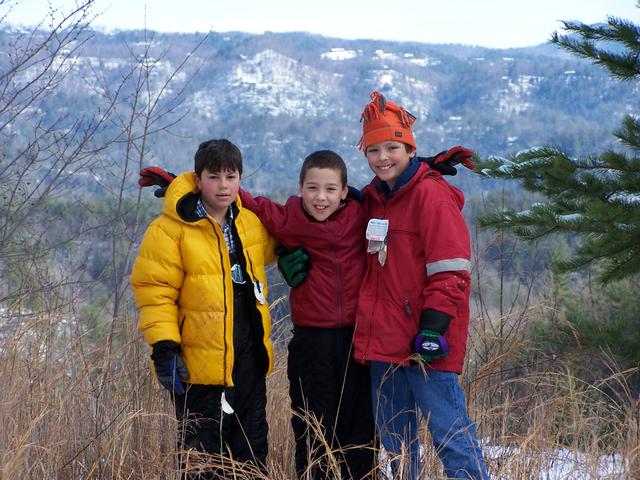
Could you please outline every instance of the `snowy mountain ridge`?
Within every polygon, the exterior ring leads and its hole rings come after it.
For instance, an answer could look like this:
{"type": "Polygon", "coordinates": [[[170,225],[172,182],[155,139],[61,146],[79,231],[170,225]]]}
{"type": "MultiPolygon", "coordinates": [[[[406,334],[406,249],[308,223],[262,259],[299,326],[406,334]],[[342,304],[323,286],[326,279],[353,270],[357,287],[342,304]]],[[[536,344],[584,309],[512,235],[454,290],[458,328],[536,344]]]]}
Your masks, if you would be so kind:
{"type": "MultiPolygon", "coordinates": [[[[87,115],[103,103],[134,68],[142,68],[151,84],[147,96],[162,92],[161,101],[169,102],[181,119],[174,129],[179,136],[167,140],[155,155],[172,168],[203,138],[228,137],[243,147],[249,165],[260,165],[266,176],[290,172],[312,149],[331,148],[342,154],[361,182],[369,175],[355,146],[360,136],[360,114],[370,92],[377,89],[418,117],[414,127],[420,153],[429,154],[457,144],[467,145],[482,155],[501,155],[542,144],[552,144],[578,155],[616,145],[611,133],[625,114],[638,112],[638,86],[613,81],[601,70],[585,62],[542,48],[501,50],[465,46],[336,39],[301,33],[252,35],[243,33],[212,33],[194,50],[201,36],[178,34],[155,34],[133,31],[108,34],[92,32],[91,42],[69,45],[58,53],[56,66],[67,70],[64,79],[34,110],[34,120],[50,118],[55,112],[64,111],[70,117],[87,115]]],[[[39,63],[33,62],[14,77],[22,84],[38,81],[39,63]]],[[[21,31],[0,29],[0,42],[8,46],[20,41],[21,31]]]]}

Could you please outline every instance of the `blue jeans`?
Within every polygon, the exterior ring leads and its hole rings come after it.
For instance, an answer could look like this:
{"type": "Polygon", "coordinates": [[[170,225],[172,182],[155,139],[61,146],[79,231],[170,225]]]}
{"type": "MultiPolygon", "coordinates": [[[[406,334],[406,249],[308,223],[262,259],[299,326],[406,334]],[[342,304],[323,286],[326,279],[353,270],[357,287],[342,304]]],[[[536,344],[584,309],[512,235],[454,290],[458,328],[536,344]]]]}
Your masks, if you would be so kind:
{"type": "Polygon", "coordinates": [[[415,367],[404,367],[394,364],[382,362],[371,362],[372,403],[376,419],[376,427],[386,451],[394,456],[401,455],[404,449],[409,455],[409,463],[401,463],[398,458],[392,461],[392,467],[396,476],[402,464],[409,471],[401,477],[416,480],[420,469],[420,447],[417,433],[420,412],[426,420],[437,453],[449,478],[488,480],[489,476],[476,435],[476,427],[467,416],[464,394],[458,382],[457,373],[432,370],[415,367]]]}

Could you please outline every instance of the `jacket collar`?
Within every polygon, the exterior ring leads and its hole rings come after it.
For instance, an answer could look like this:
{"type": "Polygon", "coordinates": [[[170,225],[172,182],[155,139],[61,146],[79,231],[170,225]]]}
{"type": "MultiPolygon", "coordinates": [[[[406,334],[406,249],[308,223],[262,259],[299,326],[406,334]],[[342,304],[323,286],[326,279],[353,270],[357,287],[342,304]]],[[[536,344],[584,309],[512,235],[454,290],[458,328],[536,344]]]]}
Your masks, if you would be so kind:
{"type": "Polygon", "coordinates": [[[398,178],[392,189],[388,186],[387,182],[380,180],[375,186],[377,191],[388,199],[392,198],[397,191],[406,186],[418,171],[420,164],[419,160],[415,157],[412,157],[408,166],[407,167],[398,178]]]}

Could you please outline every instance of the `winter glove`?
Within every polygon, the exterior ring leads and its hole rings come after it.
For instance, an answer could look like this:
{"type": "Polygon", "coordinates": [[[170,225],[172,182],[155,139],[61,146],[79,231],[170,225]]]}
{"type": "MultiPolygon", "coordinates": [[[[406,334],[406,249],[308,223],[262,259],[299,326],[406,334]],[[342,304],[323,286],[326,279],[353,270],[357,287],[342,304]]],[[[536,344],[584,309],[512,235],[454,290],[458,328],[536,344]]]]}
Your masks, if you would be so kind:
{"type": "Polygon", "coordinates": [[[277,246],[275,252],[279,257],[278,262],[278,268],[285,282],[291,287],[297,287],[304,281],[311,267],[311,263],[310,258],[306,251],[303,247],[299,246],[290,252],[282,246],[277,246]]]}
{"type": "Polygon", "coordinates": [[[421,357],[423,361],[428,363],[437,359],[447,357],[449,350],[449,346],[444,334],[450,323],[451,317],[445,313],[434,310],[422,310],[420,318],[420,330],[416,336],[413,343],[413,351],[421,357]]]}
{"type": "Polygon", "coordinates": [[[164,196],[168,186],[176,176],[176,175],[161,168],[152,166],[153,167],[146,167],[139,172],[140,177],[137,183],[142,187],[152,186],[155,185],[159,187],[154,191],[154,195],[159,198],[164,196]]]}
{"type": "Polygon", "coordinates": [[[475,156],[475,152],[461,146],[456,146],[448,150],[440,152],[433,157],[421,158],[419,160],[426,162],[430,167],[444,175],[456,176],[457,172],[455,165],[461,163],[466,167],[472,170],[476,167],[471,159],[475,156]]]}
{"type": "Polygon", "coordinates": [[[157,377],[162,386],[171,392],[177,395],[184,395],[185,391],[183,383],[189,379],[189,374],[180,353],[180,345],[174,341],[164,340],[156,343],[152,345],[153,351],[151,357],[153,361],[157,377]]]}
{"type": "Polygon", "coordinates": [[[439,334],[438,332],[430,330],[420,330],[420,331],[414,340],[414,352],[420,355],[423,360],[428,363],[434,360],[448,356],[449,347],[445,337],[439,334]]]}

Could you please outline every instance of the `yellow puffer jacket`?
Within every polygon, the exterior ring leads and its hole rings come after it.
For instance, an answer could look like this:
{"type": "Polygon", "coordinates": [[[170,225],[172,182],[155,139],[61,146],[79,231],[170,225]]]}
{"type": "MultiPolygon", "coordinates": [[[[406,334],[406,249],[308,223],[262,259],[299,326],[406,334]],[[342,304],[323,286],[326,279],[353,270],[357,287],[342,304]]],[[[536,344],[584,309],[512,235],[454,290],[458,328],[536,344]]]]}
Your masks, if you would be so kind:
{"type": "MultiPolygon", "coordinates": [[[[232,375],[234,359],[233,332],[234,302],[228,249],[220,226],[211,218],[196,218],[195,205],[198,196],[194,173],[187,173],[179,176],[172,182],[166,192],[162,214],[151,223],[145,234],[131,274],[131,283],[136,303],[140,309],[139,327],[149,345],[162,340],[171,340],[181,344],[183,358],[190,375],[189,383],[233,386],[232,375]]],[[[275,261],[275,242],[254,214],[243,208],[238,197],[234,206],[236,228],[241,241],[248,274],[256,292],[256,305],[262,320],[264,346],[268,357],[268,374],[273,370],[273,349],[270,339],[271,323],[267,298],[268,293],[264,265],[275,261]]]]}

